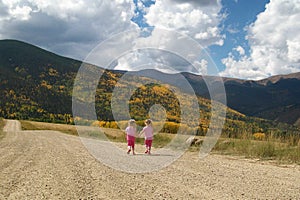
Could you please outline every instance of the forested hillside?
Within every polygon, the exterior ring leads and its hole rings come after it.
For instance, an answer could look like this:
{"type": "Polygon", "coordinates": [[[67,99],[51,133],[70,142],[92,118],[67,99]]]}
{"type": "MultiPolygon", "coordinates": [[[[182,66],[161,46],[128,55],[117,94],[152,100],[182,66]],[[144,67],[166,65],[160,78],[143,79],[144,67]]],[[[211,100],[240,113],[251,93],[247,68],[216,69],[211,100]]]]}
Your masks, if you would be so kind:
{"type": "Polygon", "coordinates": [[[71,111],[71,98],[73,81],[77,71],[81,63],[77,61],[59,56],[36,47],[22,42],[10,40],[4,40],[0,42],[0,87],[1,93],[0,110],[1,116],[5,118],[28,119],[36,119],[49,121],[56,120],[63,120],[68,117],[70,117],[71,111]]]}
{"type": "MultiPolygon", "coordinates": [[[[231,108],[249,116],[253,116],[296,125],[300,126],[300,73],[293,73],[295,74],[280,75],[257,81],[236,79],[232,78],[223,78],[224,86],[226,90],[227,101],[227,105],[231,108]]],[[[209,94],[204,85],[205,84],[201,76],[185,73],[185,76],[191,84],[198,95],[209,98],[209,94]],[[199,87],[200,84],[203,87],[199,87]]],[[[208,78],[212,83],[215,81],[213,77],[208,78]]]]}
{"type": "MultiPolygon", "coordinates": [[[[12,40],[1,40],[0,45],[0,117],[16,119],[25,119],[50,122],[73,123],[72,108],[72,95],[74,80],[82,62],[59,56],[29,44],[12,40]]],[[[137,120],[143,120],[150,116],[147,115],[152,105],[159,104],[163,106],[167,113],[167,119],[171,125],[175,125],[180,122],[179,102],[177,98],[171,91],[172,85],[148,84],[137,88],[129,102],[131,116],[137,120]]],[[[283,134],[290,130],[295,131],[294,127],[284,124],[256,118],[252,118],[231,109],[227,109],[227,116],[226,123],[224,127],[224,134],[234,137],[246,132],[267,132],[271,129],[283,134]]],[[[96,108],[97,116],[99,121],[114,121],[111,109],[111,101],[112,93],[117,83],[124,73],[119,71],[105,71],[99,81],[96,96],[96,108]]],[[[197,132],[200,135],[205,134],[210,122],[210,100],[198,96],[198,100],[200,109],[199,113],[201,118],[197,132]]],[[[134,78],[127,84],[136,85],[141,77],[136,74],[131,74],[134,78]]],[[[188,99],[188,94],[183,94],[188,99]]],[[[173,132],[169,130],[164,130],[167,132],[173,132]]]]}

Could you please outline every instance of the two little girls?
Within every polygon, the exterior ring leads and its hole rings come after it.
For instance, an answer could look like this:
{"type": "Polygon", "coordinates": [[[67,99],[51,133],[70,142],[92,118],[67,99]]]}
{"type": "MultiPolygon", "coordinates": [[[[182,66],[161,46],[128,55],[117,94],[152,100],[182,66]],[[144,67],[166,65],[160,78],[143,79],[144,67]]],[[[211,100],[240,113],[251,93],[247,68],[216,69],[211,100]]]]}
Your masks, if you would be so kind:
{"type": "MultiPolygon", "coordinates": [[[[127,154],[129,154],[132,150],[133,155],[135,155],[134,149],[135,143],[136,129],[136,125],[135,120],[131,119],[130,121],[129,119],[128,127],[125,129],[128,146],[127,154]]],[[[144,152],[147,154],[151,154],[151,149],[153,138],[153,132],[152,121],[149,119],[148,118],[145,122],[145,126],[146,125],[142,130],[139,135],[140,137],[143,133],[144,134],[145,140],[146,151],[144,152]]]]}

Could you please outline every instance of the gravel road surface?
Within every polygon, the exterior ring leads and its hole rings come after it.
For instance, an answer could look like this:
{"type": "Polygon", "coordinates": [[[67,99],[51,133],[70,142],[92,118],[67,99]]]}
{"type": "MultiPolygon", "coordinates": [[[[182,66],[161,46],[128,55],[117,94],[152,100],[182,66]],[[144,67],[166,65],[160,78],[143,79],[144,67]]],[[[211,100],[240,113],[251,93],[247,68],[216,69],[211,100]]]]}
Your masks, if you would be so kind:
{"type": "MultiPolygon", "coordinates": [[[[197,152],[187,152],[173,163],[160,170],[147,173],[129,173],[117,170],[104,164],[90,154],[83,144],[79,137],[69,135],[54,131],[22,131],[18,121],[7,120],[4,130],[7,134],[0,142],[0,199],[300,199],[300,165],[275,166],[268,162],[216,155],[212,155],[200,160],[197,152]]],[[[134,165],[133,168],[143,168],[147,159],[156,159],[160,160],[170,158],[162,154],[155,156],[136,155],[146,161],[140,161],[141,166],[134,165]]],[[[119,155],[125,159],[141,159],[127,154],[125,152],[119,155]]],[[[107,155],[113,152],[106,152],[107,155]]],[[[175,156],[170,153],[170,157],[175,156]]]]}

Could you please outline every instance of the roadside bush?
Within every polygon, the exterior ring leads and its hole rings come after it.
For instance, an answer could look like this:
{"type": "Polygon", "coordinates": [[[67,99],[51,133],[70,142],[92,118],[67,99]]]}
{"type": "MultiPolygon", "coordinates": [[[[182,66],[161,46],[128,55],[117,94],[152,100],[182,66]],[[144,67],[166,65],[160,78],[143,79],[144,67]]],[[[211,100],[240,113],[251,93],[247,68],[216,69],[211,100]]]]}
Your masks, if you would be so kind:
{"type": "Polygon", "coordinates": [[[254,133],[253,136],[254,139],[257,140],[265,140],[266,136],[264,133],[258,132],[259,133],[254,133]]]}
{"type": "Polygon", "coordinates": [[[109,122],[110,121],[96,121],[92,123],[92,126],[99,126],[105,128],[119,129],[117,122],[113,121],[109,122]]]}
{"type": "Polygon", "coordinates": [[[161,131],[161,132],[170,133],[177,133],[180,126],[180,124],[173,122],[166,122],[163,127],[161,131]]]}

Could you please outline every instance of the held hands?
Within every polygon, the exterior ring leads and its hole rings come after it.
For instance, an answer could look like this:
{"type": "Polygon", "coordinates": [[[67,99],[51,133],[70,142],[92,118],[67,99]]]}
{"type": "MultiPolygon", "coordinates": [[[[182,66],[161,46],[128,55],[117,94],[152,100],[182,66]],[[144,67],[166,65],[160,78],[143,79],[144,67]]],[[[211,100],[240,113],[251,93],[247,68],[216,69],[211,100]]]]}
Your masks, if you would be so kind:
{"type": "Polygon", "coordinates": [[[142,138],[143,131],[142,133],[142,131],[138,134],[138,138],[142,138]]]}

